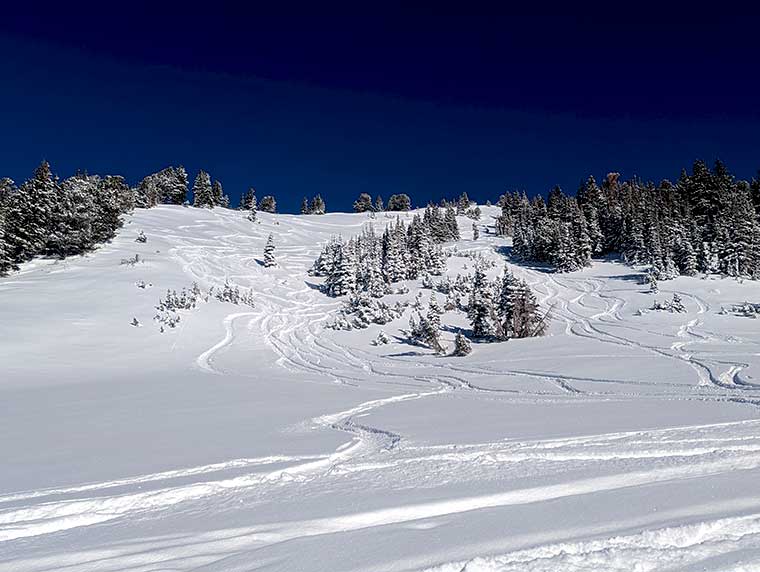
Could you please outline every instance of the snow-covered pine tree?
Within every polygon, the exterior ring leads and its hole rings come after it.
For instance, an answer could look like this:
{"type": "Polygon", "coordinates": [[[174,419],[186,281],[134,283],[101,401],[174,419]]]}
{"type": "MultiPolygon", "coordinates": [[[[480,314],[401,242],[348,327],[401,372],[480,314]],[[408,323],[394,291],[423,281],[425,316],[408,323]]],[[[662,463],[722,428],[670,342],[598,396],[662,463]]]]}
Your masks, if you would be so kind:
{"type": "Polygon", "coordinates": [[[324,201],[321,196],[322,195],[317,194],[309,203],[309,213],[319,215],[325,214],[326,210],[326,206],[324,201]]]}
{"type": "Polygon", "coordinates": [[[273,234],[269,234],[264,250],[263,258],[264,266],[268,268],[277,266],[275,255],[275,246],[273,234]]]}
{"type": "Polygon", "coordinates": [[[249,203],[249,207],[247,215],[247,219],[252,222],[256,222],[257,218],[257,214],[258,208],[256,197],[257,196],[253,195],[249,203]]]}
{"type": "Polygon", "coordinates": [[[500,285],[498,297],[496,303],[496,314],[498,318],[498,322],[496,326],[496,334],[501,339],[508,339],[515,336],[515,314],[516,298],[519,285],[519,281],[515,277],[506,266],[500,285]]]}
{"type": "Polygon", "coordinates": [[[389,199],[387,205],[386,210],[391,211],[407,211],[411,209],[411,204],[410,197],[406,194],[393,194],[389,199]]]}
{"type": "Polygon", "coordinates": [[[381,195],[377,195],[376,200],[375,198],[374,208],[375,212],[383,212],[385,209],[383,201],[381,195]]]}
{"type": "Polygon", "coordinates": [[[493,336],[495,331],[491,320],[492,304],[492,299],[491,286],[481,265],[477,264],[472,281],[472,288],[469,299],[467,312],[471,324],[473,337],[478,338],[487,338],[493,336]]]}
{"type": "Polygon", "coordinates": [[[63,258],[70,255],[81,253],[93,247],[95,243],[93,235],[93,225],[96,214],[93,203],[97,190],[99,178],[79,174],[65,180],[61,183],[58,198],[53,207],[51,219],[51,226],[44,250],[45,254],[63,258]]]}
{"type": "Polygon", "coordinates": [[[439,305],[434,290],[430,296],[427,315],[427,319],[436,330],[439,330],[441,325],[441,315],[444,313],[439,305]]]}
{"type": "Polygon", "coordinates": [[[522,280],[518,280],[517,287],[514,297],[513,321],[514,337],[521,338],[537,336],[543,335],[547,326],[546,321],[547,315],[541,316],[539,311],[540,309],[534,294],[526,282],[522,280]]]}
{"type": "Polygon", "coordinates": [[[15,268],[15,262],[11,253],[11,244],[7,241],[5,232],[6,226],[5,210],[3,207],[2,203],[0,203],[0,275],[4,275],[9,271],[15,268]]]}
{"type": "Polygon", "coordinates": [[[212,189],[213,205],[222,207],[227,208],[229,207],[229,197],[224,194],[222,185],[220,181],[214,180],[212,185],[212,189]]]}
{"type": "Polygon", "coordinates": [[[361,193],[358,198],[353,204],[353,208],[354,212],[359,213],[371,211],[373,210],[372,199],[370,195],[366,193],[361,193]]]}
{"type": "Polygon", "coordinates": [[[460,236],[458,225],[456,217],[456,211],[453,206],[449,204],[446,206],[444,216],[444,222],[447,228],[448,232],[448,240],[459,240],[460,236]]]}
{"type": "Polygon", "coordinates": [[[472,228],[473,240],[477,241],[479,237],[479,230],[477,225],[474,221],[472,224],[472,228]]]}
{"type": "Polygon", "coordinates": [[[458,199],[456,204],[457,210],[456,214],[460,215],[464,215],[469,207],[470,209],[471,202],[466,192],[463,192],[458,199]]]}
{"type": "Polygon", "coordinates": [[[305,215],[310,214],[308,201],[307,197],[303,197],[302,202],[301,200],[300,213],[301,215],[305,215]]]}
{"type": "Polygon", "coordinates": [[[108,175],[99,180],[93,199],[94,213],[92,220],[92,238],[94,242],[99,243],[111,240],[122,225],[121,214],[122,196],[131,190],[122,176],[108,175]]]}
{"type": "Polygon", "coordinates": [[[458,332],[455,337],[454,344],[454,349],[452,355],[459,357],[463,357],[470,354],[472,350],[472,347],[469,340],[460,332],[458,332]]]}
{"type": "Polygon", "coordinates": [[[262,212],[273,213],[277,213],[277,207],[275,198],[271,195],[267,195],[262,198],[258,206],[258,210],[262,212]]]}
{"type": "Polygon", "coordinates": [[[335,242],[334,259],[333,267],[327,276],[325,283],[325,290],[328,295],[335,297],[340,296],[354,292],[356,288],[356,267],[353,255],[353,244],[350,240],[348,244],[344,244],[341,242],[335,242]]]}
{"type": "Polygon", "coordinates": [[[246,191],[241,195],[240,202],[238,206],[238,210],[245,211],[249,211],[251,208],[251,203],[255,198],[255,190],[252,186],[246,191]]]}
{"type": "Polygon", "coordinates": [[[215,204],[214,196],[212,188],[211,179],[208,173],[203,170],[200,170],[194,181],[192,189],[194,197],[193,207],[202,208],[213,208],[215,204]]]}
{"type": "Polygon", "coordinates": [[[54,203],[58,199],[59,188],[58,179],[52,174],[49,163],[43,161],[35,170],[33,177],[22,184],[18,191],[11,195],[7,205],[6,214],[6,240],[10,243],[12,256],[17,261],[25,261],[42,252],[47,240],[52,221],[54,203]]]}

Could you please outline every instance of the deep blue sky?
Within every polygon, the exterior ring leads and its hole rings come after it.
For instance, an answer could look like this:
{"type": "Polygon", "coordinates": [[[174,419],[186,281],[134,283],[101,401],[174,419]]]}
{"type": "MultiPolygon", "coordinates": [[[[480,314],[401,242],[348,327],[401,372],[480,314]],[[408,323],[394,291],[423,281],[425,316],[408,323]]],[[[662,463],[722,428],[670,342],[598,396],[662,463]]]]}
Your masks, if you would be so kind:
{"type": "Polygon", "coordinates": [[[557,183],[572,193],[582,178],[614,170],[648,179],[674,178],[696,158],[723,159],[738,176],[750,179],[760,166],[760,46],[756,14],[715,7],[708,13],[697,9],[597,8],[585,14],[575,7],[557,10],[545,4],[518,12],[417,11],[388,3],[372,12],[288,8],[279,12],[219,1],[196,8],[191,2],[163,8],[132,1],[117,10],[108,4],[5,6],[0,18],[0,174],[21,181],[45,157],[61,177],[82,168],[94,173],[119,173],[133,182],[169,164],[184,164],[192,176],[201,167],[220,180],[234,201],[252,184],[260,195],[275,194],[281,211],[296,211],[302,196],[322,193],[330,210],[346,210],[360,192],[384,195],[407,191],[416,204],[465,191],[483,201],[515,188],[541,194],[557,183]]]}

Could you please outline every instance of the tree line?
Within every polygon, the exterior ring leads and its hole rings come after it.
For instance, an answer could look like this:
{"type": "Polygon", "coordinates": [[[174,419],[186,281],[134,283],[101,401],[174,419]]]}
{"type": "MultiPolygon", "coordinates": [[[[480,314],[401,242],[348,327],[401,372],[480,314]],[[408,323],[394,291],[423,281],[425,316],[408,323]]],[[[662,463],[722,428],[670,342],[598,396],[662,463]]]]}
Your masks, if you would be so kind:
{"type": "Polygon", "coordinates": [[[657,185],[635,179],[621,181],[618,173],[609,173],[600,186],[592,175],[581,185],[575,197],[567,196],[556,186],[545,201],[541,195],[529,200],[525,193],[509,193],[500,198],[502,213],[497,220],[497,233],[513,236],[513,255],[519,260],[544,263],[561,272],[576,270],[590,265],[592,257],[615,254],[631,265],[648,265],[654,278],[666,279],[681,275],[693,276],[699,273],[718,273],[729,276],[756,279],[760,278],[760,176],[749,182],[736,179],[720,160],[710,169],[704,161],[694,161],[691,171],[683,170],[675,183],[665,179],[657,185]]]}

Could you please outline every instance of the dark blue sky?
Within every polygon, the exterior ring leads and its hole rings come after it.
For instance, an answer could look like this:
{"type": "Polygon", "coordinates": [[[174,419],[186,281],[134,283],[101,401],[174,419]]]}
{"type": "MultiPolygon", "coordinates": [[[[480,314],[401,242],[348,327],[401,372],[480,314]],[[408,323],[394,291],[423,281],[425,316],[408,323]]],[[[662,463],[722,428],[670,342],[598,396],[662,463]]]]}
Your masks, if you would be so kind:
{"type": "Polygon", "coordinates": [[[674,178],[696,158],[723,159],[740,178],[751,178],[760,166],[760,53],[755,14],[722,8],[709,13],[658,8],[597,9],[587,14],[542,4],[533,10],[470,13],[415,10],[387,3],[375,12],[245,8],[221,1],[195,9],[192,3],[163,7],[132,1],[118,11],[106,4],[5,7],[0,22],[0,114],[2,129],[0,174],[21,181],[46,157],[61,177],[83,168],[94,173],[119,173],[134,181],[169,164],[184,164],[192,176],[202,167],[221,180],[234,202],[252,184],[260,195],[275,194],[282,211],[296,211],[303,195],[323,194],[330,210],[346,210],[359,193],[409,193],[416,204],[465,191],[483,201],[507,190],[523,189],[534,195],[558,184],[570,192],[590,173],[600,176],[611,170],[648,179],[674,178]]]}

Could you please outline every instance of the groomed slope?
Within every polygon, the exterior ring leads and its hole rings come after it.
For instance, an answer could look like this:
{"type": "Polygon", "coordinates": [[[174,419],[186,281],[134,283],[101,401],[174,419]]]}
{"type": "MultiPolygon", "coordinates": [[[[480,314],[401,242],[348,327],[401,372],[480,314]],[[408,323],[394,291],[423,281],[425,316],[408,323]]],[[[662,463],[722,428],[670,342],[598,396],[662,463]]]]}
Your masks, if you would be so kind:
{"type": "MultiPolygon", "coordinates": [[[[85,257],[31,263],[15,275],[0,279],[0,459],[0,570],[284,570],[633,570],[660,570],[749,570],[760,566],[760,501],[755,484],[760,476],[758,401],[760,334],[756,321],[721,312],[721,307],[760,298],[760,285],[719,279],[680,278],[661,284],[661,301],[679,292],[687,313],[644,312],[654,301],[632,268],[610,261],[577,273],[558,275],[522,266],[510,266],[528,281],[553,318],[547,337],[477,345],[467,358],[442,357],[403,341],[409,314],[381,328],[392,338],[388,346],[371,345],[381,326],[348,332],[324,328],[341,304],[319,292],[320,279],[306,275],[322,244],[333,235],[352,236],[371,223],[379,230],[392,219],[356,214],[301,216],[260,214],[257,225],[238,211],[165,207],[135,212],[114,242],[85,257]],[[160,330],[155,307],[168,289],[190,288],[195,281],[202,293],[194,309],[182,310],[177,327],[160,330]],[[221,302],[212,295],[228,282],[252,298],[253,304],[221,302]],[[265,241],[273,233],[279,268],[261,265],[265,241]],[[134,242],[141,229],[149,242],[134,242]]],[[[495,211],[484,208],[480,240],[472,241],[469,218],[460,220],[463,237],[448,263],[449,275],[471,272],[473,252],[498,261],[491,273],[501,273],[507,241],[486,232],[495,211]]],[[[444,314],[444,342],[451,347],[456,327],[467,327],[464,315],[444,314]]],[[[415,280],[404,297],[411,300],[422,288],[415,280]]]]}

